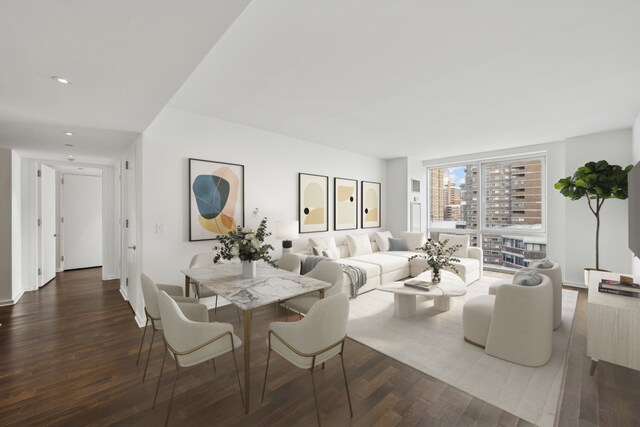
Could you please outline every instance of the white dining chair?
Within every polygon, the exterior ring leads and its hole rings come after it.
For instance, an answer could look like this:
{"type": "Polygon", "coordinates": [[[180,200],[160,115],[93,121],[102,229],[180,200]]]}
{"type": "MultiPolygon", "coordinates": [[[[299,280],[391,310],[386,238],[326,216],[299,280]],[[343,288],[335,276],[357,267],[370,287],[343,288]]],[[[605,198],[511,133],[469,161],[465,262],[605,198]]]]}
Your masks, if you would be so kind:
{"type": "Polygon", "coordinates": [[[292,272],[296,274],[300,274],[301,265],[300,258],[296,255],[290,253],[286,253],[281,256],[277,263],[278,268],[292,272]]]}
{"type": "Polygon", "coordinates": [[[244,399],[235,354],[235,349],[241,346],[242,342],[233,332],[233,326],[227,323],[190,321],[183,313],[176,302],[165,292],[160,292],[158,296],[159,307],[164,329],[163,334],[165,346],[165,352],[152,407],[156,404],[167,353],[173,358],[176,368],[175,375],[165,422],[165,427],[169,420],[178,374],[181,368],[194,366],[222,355],[231,352],[233,357],[242,404],[244,409],[244,399]]]}
{"type": "MultiPolygon", "coordinates": [[[[217,319],[218,294],[209,287],[207,286],[201,286],[192,280],[190,283],[195,295],[198,299],[211,297],[215,296],[214,315],[214,319],[217,319]]],[[[190,262],[189,269],[214,265],[212,253],[200,253],[193,256],[190,262]]],[[[238,308],[237,311],[238,321],[241,322],[241,318],[239,310],[238,308]]]]}
{"type": "Polygon", "coordinates": [[[160,290],[164,291],[176,301],[180,303],[181,308],[187,312],[189,317],[193,320],[208,321],[208,314],[206,310],[206,306],[199,304],[197,300],[193,298],[188,298],[183,296],[183,290],[181,286],[173,285],[156,284],[150,277],[141,272],[141,285],[145,309],[146,321],[142,337],[136,362],[136,366],[139,361],[148,325],[151,323],[152,329],[152,334],[143,375],[143,382],[145,380],[150,358],[152,348],[156,332],[163,329],[158,303],[157,295],[160,290]]]}
{"type": "Polygon", "coordinates": [[[269,349],[261,400],[263,403],[266,388],[270,357],[273,350],[296,367],[309,370],[311,376],[317,419],[320,426],[320,416],[314,378],[314,369],[336,355],[340,355],[351,418],[353,414],[343,355],[349,309],[349,301],[347,295],[341,292],[335,295],[323,299],[315,303],[304,318],[297,322],[272,322],[269,329],[268,340],[269,349]]]}
{"type": "MultiPolygon", "coordinates": [[[[305,276],[310,277],[330,283],[332,285],[324,290],[325,297],[343,293],[343,272],[342,267],[339,263],[328,261],[321,261],[305,276]]],[[[320,300],[320,293],[316,290],[315,292],[290,299],[283,302],[286,308],[297,312],[300,314],[306,314],[314,304],[320,300]]]]}

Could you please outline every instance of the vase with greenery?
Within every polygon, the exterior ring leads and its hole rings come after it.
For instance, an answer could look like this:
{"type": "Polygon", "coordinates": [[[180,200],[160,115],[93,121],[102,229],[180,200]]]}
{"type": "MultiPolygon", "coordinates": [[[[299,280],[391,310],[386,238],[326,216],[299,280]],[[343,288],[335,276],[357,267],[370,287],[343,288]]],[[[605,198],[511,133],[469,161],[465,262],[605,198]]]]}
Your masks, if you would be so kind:
{"type": "Polygon", "coordinates": [[[243,276],[255,277],[255,261],[261,260],[277,268],[275,263],[271,259],[270,252],[274,249],[272,245],[264,243],[265,238],[271,235],[267,230],[267,219],[265,216],[256,230],[250,227],[238,227],[226,234],[220,236],[215,239],[219,242],[213,248],[216,253],[213,260],[215,264],[222,260],[231,260],[236,257],[241,260],[243,264],[243,276]]]}
{"type": "Polygon", "coordinates": [[[618,165],[613,165],[604,160],[596,162],[589,162],[577,169],[572,176],[560,179],[554,186],[565,197],[575,200],[586,198],[588,206],[596,219],[595,246],[595,269],[600,270],[599,257],[599,238],[601,209],[606,199],[619,199],[623,200],[628,198],[628,174],[634,165],[629,165],[624,168],[618,165]]]}
{"type": "Polygon", "coordinates": [[[457,245],[447,246],[449,240],[437,241],[430,239],[428,239],[423,246],[418,249],[425,254],[417,254],[410,257],[409,261],[416,258],[426,259],[428,265],[432,271],[432,283],[439,283],[441,280],[441,270],[446,267],[447,267],[458,273],[456,266],[452,263],[459,262],[461,260],[452,256],[462,246],[458,244],[457,245]]]}

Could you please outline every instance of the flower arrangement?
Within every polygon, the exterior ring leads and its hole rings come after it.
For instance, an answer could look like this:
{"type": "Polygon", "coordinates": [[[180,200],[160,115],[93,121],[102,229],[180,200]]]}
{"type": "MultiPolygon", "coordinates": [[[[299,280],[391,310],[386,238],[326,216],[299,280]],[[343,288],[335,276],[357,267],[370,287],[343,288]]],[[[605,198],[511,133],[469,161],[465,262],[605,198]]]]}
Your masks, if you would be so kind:
{"type": "Polygon", "coordinates": [[[266,217],[261,220],[259,227],[255,231],[249,227],[238,227],[226,234],[217,237],[218,245],[215,245],[213,249],[217,252],[214,257],[214,263],[218,263],[221,259],[230,260],[234,258],[238,258],[242,261],[256,261],[261,260],[275,267],[278,267],[271,259],[269,252],[275,248],[270,244],[264,244],[264,239],[272,234],[267,231],[267,219],[266,217]]]}
{"type": "Polygon", "coordinates": [[[432,281],[436,283],[440,282],[441,276],[440,270],[446,267],[451,268],[454,272],[459,273],[453,262],[460,262],[460,259],[453,257],[453,253],[463,246],[456,244],[458,245],[447,246],[448,239],[441,241],[435,241],[429,238],[427,241],[420,249],[425,254],[417,254],[409,258],[410,261],[415,258],[419,258],[426,259],[428,266],[432,269],[433,273],[432,281]]]}

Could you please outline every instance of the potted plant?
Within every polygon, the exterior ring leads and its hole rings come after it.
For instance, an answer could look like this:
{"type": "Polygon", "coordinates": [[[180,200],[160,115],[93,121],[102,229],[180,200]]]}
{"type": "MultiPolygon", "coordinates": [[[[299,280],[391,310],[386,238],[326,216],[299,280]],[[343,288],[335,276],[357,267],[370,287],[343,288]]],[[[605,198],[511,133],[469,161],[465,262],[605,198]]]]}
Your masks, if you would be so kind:
{"type": "Polygon", "coordinates": [[[216,253],[213,260],[217,264],[221,259],[230,260],[234,258],[238,258],[242,261],[243,269],[243,277],[248,278],[253,278],[256,274],[256,265],[255,261],[261,260],[277,268],[276,264],[272,261],[269,252],[275,248],[270,244],[264,244],[264,239],[272,234],[267,231],[267,218],[263,218],[257,230],[247,227],[238,227],[226,234],[220,236],[215,239],[220,243],[213,248],[216,253]]]}
{"type": "Polygon", "coordinates": [[[409,258],[409,261],[416,258],[426,259],[428,265],[432,270],[432,283],[439,283],[441,280],[441,270],[445,267],[451,268],[454,272],[458,273],[456,266],[452,263],[459,262],[461,260],[452,256],[462,245],[457,245],[447,246],[448,239],[441,241],[435,241],[431,239],[428,239],[423,246],[418,249],[425,253],[414,255],[409,258]]]}
{"type": "MultiPolygon", "coordinates": [[[[604,160],[596,162],[589,162],[577,169],[572,176],[560,179],[554,186],[565,197],[575,200],[586,198],[588,206],[596,219],[595,244],[595,270],[600,270],[599,257],[599,238],[601,209],[606,199],[619,199],[623,200],[628,198],[628,174],[634,165],[629,165],[624,168],[618,165],[613,165],[604,160]]],[[[589,268],[585,268],[586,285],[588,285],[588,274],[589,268]]]]}

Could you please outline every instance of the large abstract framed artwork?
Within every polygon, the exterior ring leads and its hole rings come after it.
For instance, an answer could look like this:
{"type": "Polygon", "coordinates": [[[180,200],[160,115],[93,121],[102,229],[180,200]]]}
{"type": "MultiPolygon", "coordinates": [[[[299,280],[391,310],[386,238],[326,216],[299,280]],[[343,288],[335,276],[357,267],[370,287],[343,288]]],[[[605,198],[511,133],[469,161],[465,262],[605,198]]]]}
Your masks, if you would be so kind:
{"type": "Polygon", "coordinates": [[[357,180],[338,178],[334,178],[334,230],[348,230],[357,228],[357,208],[358,200],[357,180]]]}
{"type": "Polygon", "coordinates": [[[328,177],[318,175],[299,173],[299,193],[298,200],[299,232],[304,233],[328,231],[328,177]]]}
{"type": "Polygon", "coordinates": [[[361,210],[361,228],[377,228],[381,226],[381,187],[380,183],[364,181],[362,181],[361,186],[362,203],[361,210]]]}
{"type": "Polygon", "coordinates": [[[218,234],[225,234],[239,226],[244,226],[244,166],[242,165],[196,159],[189,159],[189,241],[213,240],[218,234]]]}

